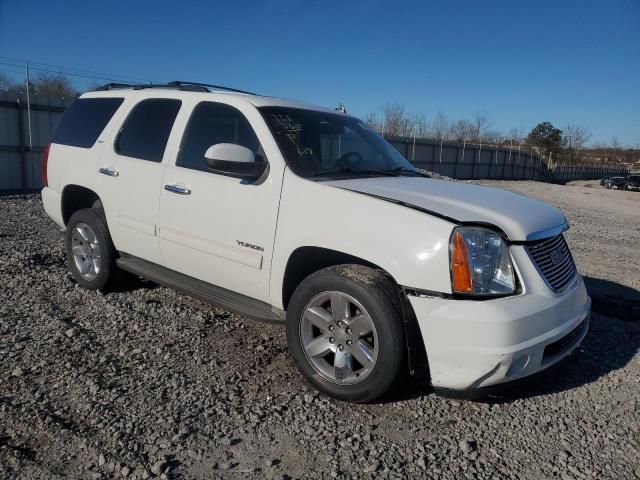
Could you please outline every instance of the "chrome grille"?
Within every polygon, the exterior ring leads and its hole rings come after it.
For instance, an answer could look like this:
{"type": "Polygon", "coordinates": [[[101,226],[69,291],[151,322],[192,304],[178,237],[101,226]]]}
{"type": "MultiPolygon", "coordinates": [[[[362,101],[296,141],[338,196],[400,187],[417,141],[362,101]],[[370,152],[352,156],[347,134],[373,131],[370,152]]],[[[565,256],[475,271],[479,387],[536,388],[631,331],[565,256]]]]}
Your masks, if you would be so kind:
{"type": "Polygon", "coordinates": [[[542,275],[548,286],[555,292],[559,292],[568,287],[577,274],[577,270],[567,244],[562,235],[557,236],[527,245],[526,248],[534,263],[542,275]]]}

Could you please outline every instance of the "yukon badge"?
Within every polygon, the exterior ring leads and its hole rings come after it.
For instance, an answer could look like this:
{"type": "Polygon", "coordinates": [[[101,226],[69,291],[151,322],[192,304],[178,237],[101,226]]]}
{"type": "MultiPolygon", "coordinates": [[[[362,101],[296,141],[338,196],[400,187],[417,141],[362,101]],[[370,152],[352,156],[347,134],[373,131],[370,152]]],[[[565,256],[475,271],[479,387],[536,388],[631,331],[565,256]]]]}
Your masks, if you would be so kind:
{"type": "Polygon", "coordinates": [[[264,248],[260,246],[252,244],[238,240],[236,240],[238,245],[241,246],[253,249],[259,251],[264,252],[264,248]]]}

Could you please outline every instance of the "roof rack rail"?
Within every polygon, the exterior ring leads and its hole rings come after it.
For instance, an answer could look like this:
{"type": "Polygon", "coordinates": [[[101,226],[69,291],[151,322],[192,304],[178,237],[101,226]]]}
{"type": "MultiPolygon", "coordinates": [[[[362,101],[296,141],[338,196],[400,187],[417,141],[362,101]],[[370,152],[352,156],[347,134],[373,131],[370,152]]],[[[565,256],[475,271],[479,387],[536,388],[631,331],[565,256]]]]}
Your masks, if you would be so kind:
{"type": "Polygon", "coordinates": [[[142,87],[142,84],[138,85],[134,84],[121,83],[117,82],[111,82],[113,83],[108,83],[94,88],[93,91],[103,91],[122,88],[127,88],[142,87]]]}
{"type": "Polygon", "coordinates": [[[180,87],[188,86],[207,87],[212,88],[217,90],[221,90],[252,95],[257,95],[256,93],[224,86],[204,83],[199,82],[179,81],[177,80],[166,83],[168,85],[180,87]]]}
{"type": "Polygon", "coordinates": [[[258,95],[254,93],[238,89],[218,85],[195,82],[179,81],[172,81],[165,84],[155,84],[151,83],[147,84],[135,84],[119,83],[115,82],[106,84],[96,88],[94,91],[106,91],[116,89],[125,89],[130,88],[134,90],[138,90],[152,88],[171,88],[185,91],[210,92],[210,88],[217,90],[221,90],[252,95],[258,95]]]}

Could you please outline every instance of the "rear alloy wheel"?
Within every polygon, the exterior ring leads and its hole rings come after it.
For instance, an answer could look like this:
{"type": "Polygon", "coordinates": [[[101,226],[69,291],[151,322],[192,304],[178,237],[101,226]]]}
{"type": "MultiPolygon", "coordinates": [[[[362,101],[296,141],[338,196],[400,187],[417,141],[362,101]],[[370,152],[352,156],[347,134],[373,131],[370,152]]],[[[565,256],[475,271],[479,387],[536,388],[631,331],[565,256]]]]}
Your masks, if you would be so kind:
{"type": "Polygon", "coordinates": [[[368,402],[376,399],[388,392],[400,375],[405,357],[406,348],[397,288],[391,279],[382,271],[359,265],[339,265],[318,271],[303,280],[292,295],[287,311],[287,335],[289,350],[297,366],[305,378],[321,392],[338,399],[356,402],[368,402]]]}
{"type": "Polygon", "coordinates": [[[94,280],[100,271],[100,245],[95,233],[86,223],[78,223],[73,229],[71,233],[71,249],[75,266],[78,272],[85,280],[90,281],[94,280]]]}
{"type": "Polygon", "coordinates": [[[68,266],[73,277],[80,286],[89,289],[103,289],[114,279],[117,268],[115,264],[116,252],[109,233],[103,210],[95,208],[78,210],[69,219],[65,236],[65,247],[68,266]]]}

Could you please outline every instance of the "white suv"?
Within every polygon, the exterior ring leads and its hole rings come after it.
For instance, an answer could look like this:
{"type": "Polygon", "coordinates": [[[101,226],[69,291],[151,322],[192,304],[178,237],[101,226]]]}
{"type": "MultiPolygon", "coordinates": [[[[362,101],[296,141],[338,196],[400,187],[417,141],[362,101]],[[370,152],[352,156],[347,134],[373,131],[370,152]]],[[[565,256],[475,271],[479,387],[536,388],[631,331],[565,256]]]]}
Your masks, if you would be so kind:
{"type": "Polygon", "coordinates": [[[286,323],[289,351],[304,377],[321,391],[339,399],[362,402],[382,396],[406,372],[426,375],[435,391],[458,395],[486,394],[488,389],[539,372],[570,354],[582,341],[588,329],[590,300],[562,234],[569,225],[560,211],[542,202],[501,190],[427,178],[361,121],[342,112],[210,85],[173,82],[159,86],[110,85],[83,95],[67,110],[45,155],[43,201],[47,214],[66,231],[66,250],[71,274],[82,287],[100,290],[116,278],[118,270],[128,271],[253,319],[286,323]]]}

